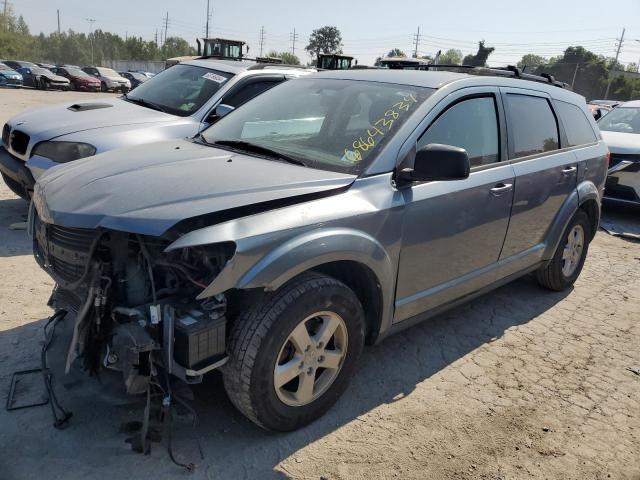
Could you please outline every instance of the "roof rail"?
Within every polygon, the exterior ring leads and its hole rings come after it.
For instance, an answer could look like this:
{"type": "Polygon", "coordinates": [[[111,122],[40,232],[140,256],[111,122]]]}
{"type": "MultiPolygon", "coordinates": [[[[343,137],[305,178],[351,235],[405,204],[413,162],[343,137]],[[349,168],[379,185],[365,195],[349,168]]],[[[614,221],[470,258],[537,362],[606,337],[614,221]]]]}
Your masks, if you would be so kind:
{"type": "Polygon", "coordinates": [[[304,69],[316,68],[315,67],[311,67],[300,65],[285,64],[267,63],[258,63],[247,68],[247,70],[258,70],[270,68],[275,68],[273,69],[281,68],[304,69]]]}
{"type": "Polygon", "coordinates": [[[435,64],[417,66],[417,70],[445,70],[464,71],[464,73],[482,75],[509,77],[514,78],[548,84],[561,88],[570,89],[569,84],[556,80],[552,75],[545,73],[538,75],[524,73],[517,66],[509,65],[506,67],[481,67],[469,65],[435,64]]]}

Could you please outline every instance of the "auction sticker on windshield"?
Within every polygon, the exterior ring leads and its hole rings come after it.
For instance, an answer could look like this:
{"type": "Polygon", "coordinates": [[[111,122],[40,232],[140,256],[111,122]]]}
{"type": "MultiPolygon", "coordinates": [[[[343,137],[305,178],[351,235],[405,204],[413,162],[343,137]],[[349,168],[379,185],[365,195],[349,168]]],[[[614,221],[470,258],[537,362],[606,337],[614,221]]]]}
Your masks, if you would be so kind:
{"type": "Polygon", "coordinates": [[[354,149],[345,148],[342,160],[355,164],[363,160],[363,155],[378,144],[378,138],[382,138],[391,130],[394,123],[400,117],[406,114],[417,101],[416,95],[409,93],[402,96],[402,100],[392,105],[389,109],[385,111],[383,116],[373,122],[366,131],[365,135],[361,136],[353,141],[351,147],[354,149]]]}
{"type": "Polygon", "coordinates": [[[217,83],[222,83],[227,80],[225,77],[219,75],[212,72],[209,72],[205,74],[204,73],[203,78],[213,81],[217,83]]]}

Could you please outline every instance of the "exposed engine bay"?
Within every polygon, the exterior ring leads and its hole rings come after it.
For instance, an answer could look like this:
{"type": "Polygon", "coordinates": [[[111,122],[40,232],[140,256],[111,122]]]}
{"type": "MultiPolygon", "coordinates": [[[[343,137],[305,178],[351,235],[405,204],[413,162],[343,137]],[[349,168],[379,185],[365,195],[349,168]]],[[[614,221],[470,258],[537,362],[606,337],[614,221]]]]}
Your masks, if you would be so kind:
{"type": "Polygon", "coordinates": [[[63,227],[42,222],[34,213],[31,223],[36,260],[57,282],[49,304],[57,311],[66,310],[67,326],[62,343],[68,345],[66,352],[57,359],[67,374],[73,367],[98,377],[104,370],[120,372],[128,394],[144,394],[152,380],[161,373],[172,375],[187,383],[199,383],[205,373],[220,366],[226,361],[225,338],[227,323],[227,297],[223,294],[201,300],[195,298],[219,273],[233,253],[234,244],[189,248],[168,252],[163,251],[180,235],[175,233],[159,238],[108,230],[94,230],[63,227]]]}

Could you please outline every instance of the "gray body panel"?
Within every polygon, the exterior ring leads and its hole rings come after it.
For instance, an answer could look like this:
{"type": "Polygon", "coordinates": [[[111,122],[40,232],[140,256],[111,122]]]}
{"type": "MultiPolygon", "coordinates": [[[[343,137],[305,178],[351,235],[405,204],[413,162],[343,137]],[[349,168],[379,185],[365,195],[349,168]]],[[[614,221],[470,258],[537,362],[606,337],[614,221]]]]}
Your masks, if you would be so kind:
{"type": "MultiPolygon", "coordinates": [[[[89,160],[57,169],[42,178],[43,189],[37,189],[34,201],[40,214],[72,226],[90,227],[81,217],[92,207],[92,223],[102,216],[97,225],[156,236],[163,228],[184,218],[264,201],[263,193],[293,197],[300,194],[300,184],[332,194],[312,201],[301,197],[295,204],[230,219],[185,234],[169,246],[168,250],[233,241],[236,251],[217,278],[198,296],[204,298],[235,288],[274,290],[299,273],[327,263],[342,261],[356,262],[371,271],[380,287],[381,303],[380,322],[372,336],[380,339],[399,325],[406,325],[540,266],[551,257],[568,222],[583,202],[594,202],[598,210],[605,176],[605,146],[602,141],[580,148],[568,148],[529,158],[508,160],[506,130],[501,104],[500,88],[524,88],[529,82],[493,77],[475,77],[444,72],[348,71],[319,73],[321,77],[394,82],[438,88],[399,129],[360,178],[306,169],[267,160],[241,156],[236,165],[245,165],[256,173],[243,168],[220,181],[204,167],[215,161],[222,173],[231,154],[223,152],[198,159],[203,147],[193,146],[171,151],[186,142],[169,142],[113,153],[103,167],[93,184],[89,160]],[[414,159],[417,139],[443,109],[457,98],[484,92],[497,95],[501,132],[501,162],[474,169],[468,179],[397,186],[392,178],[396,167],[414,159]],[[493,196],[490,189],[499,184],[513,185],[501,196],[493,196]],[[62,197],[65,185],[79,189],[73,201],[62,197]],[[120,176],[128,188],[116,188],[112,180],[120,176]],[[193,178],[198,190],[194,192],[183,191],[191,187],[186,179],[193,178]],[[561,172],[567,165],[577,167],[568,176],[561,172]],[[190,172],[182,176],[176,167],[179,157],[182,168],[190,172]],[[131,172],[131,157],[140,171],[131,172]],[[143,193],[131,195],[133,188],[143,189],[143,193]],[[210,180],[210,194],[202,193],[210,180]],[[200,174],[208,177],[201,181],[195,179],[200,174]],[[169,180],[180,174],[180,182],[169,180]],[[163,182],[154,177],[166,175],[163,182]],[[167,194],[166,205],[160,199],[167,194]]],[[[585,100],[570,92],[543,84],[531,84],[531,91],[582,106],[585,100]]]]}

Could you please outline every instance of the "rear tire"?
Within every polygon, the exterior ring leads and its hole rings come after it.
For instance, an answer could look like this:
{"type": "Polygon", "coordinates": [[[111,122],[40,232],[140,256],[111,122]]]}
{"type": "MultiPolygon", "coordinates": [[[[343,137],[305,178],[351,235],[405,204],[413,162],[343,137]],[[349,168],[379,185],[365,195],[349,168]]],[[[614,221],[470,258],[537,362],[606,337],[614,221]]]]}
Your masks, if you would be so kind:
{"type": "Polygon", "coordinates": [[[228,345],[229,361],[222,369],[225,389],[233,404],[254,423],[268,430],[289,431],[297,429],[312,422],[324,414],[337,400],[347,387],[364,347],[365,326],[363,309],[356,295],[345,285],[332,277],[310,272],[295,278],[240,315],[233,325],[228,345]],[[304,393],[304,385],[311,385],[304,393]]]}
{"type": "Polygon", "coordinates": [[[591,224],[588,215],[580,208],[575,214],[564,232],[559,243],[553,258],[546,266],[536,271],[536,279],[540,285],[554,291],[563,291],[572,286],[580,274],[587,256],[590,238],[591,224]]]}

